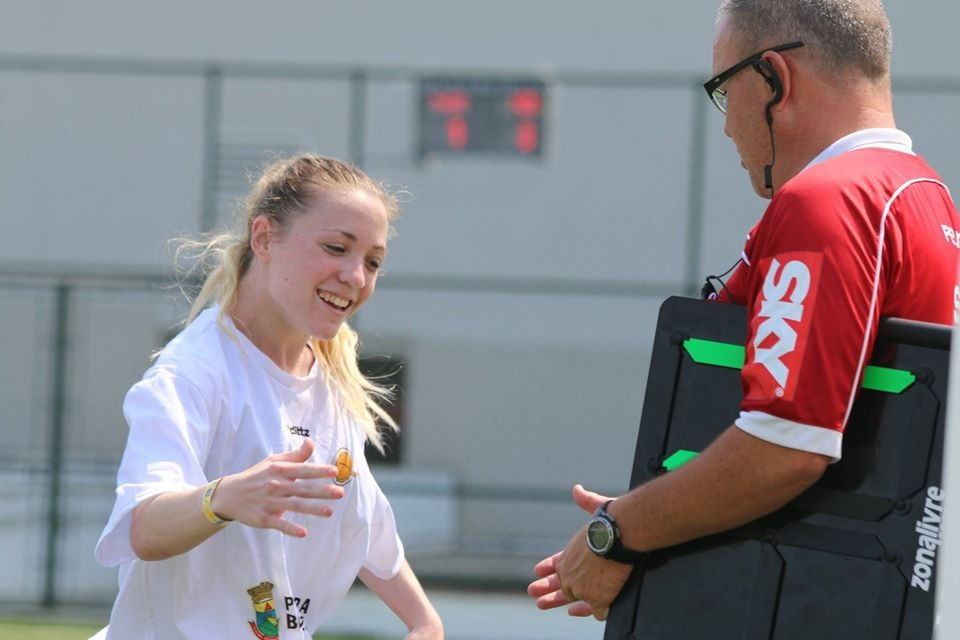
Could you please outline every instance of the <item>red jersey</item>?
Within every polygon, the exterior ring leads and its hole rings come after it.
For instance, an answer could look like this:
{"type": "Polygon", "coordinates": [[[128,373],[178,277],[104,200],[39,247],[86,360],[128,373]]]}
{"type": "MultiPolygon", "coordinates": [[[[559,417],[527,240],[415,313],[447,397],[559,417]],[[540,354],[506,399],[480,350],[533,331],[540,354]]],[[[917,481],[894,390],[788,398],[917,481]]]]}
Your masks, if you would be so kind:
{"type": "Polygon", "coordinates": [[[748,236],[741,263],[718,298],[747,306],[746,362],[742,372],[743,399],[737,427],[769,442],[840,459],[842,434],[873,346],[880,317],[889,316],[946,324],[954,323],[958,250],[960,246],[960,218],[945,185],[923,159],[909,152],[909,138],[893,131],[907,141],[900,151],[894,145],[870,146],[871,138],[888,130],[870,130],[852,135],[867,144],[857,148],[845,138],[830,148],[854,148],[816,161],[788,182],[775,195],[762,218],[748,236]]]}

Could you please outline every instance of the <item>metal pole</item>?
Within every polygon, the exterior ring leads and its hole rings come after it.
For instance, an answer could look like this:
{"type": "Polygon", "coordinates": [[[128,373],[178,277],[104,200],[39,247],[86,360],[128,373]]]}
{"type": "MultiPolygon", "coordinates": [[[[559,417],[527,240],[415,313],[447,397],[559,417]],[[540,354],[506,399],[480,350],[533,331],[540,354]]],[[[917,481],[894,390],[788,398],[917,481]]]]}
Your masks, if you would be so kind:
{"type": "Polygon", "coordinates": [[[64,408],[66,400],[66,373],[68,342],[69,312],[71,288],[66,284],[59,284],[56,289],[55,307],[54,346],[52,362],[52,386],[49,455],[49,482],[48,491],[46,557],[43,603],[47,607],[56,604],[56,587],[57,547],[61,522],[60,505],[62,478],[64,427],[64,408]]]}
{"type": "Polygon", "coordinates": [[[365,163],[365,147],[367,92],[368,77],[364,71],[358,69],[351,72],[350,120],[349,129],[348,152],[352,163],[358,167],[363,168],[365,163]]]}
{"type": "MultiPolygon", "coordinates": [[[[349,122],[348,154],[350,162],[363,170],[365,161],[365,144],[367,93],[368,76],[362,69],[356,69],[351,73],[350,80],[351,84],[349,122]]],[[[351,319],[350,326],[357,332],[361,322],[361,313],[357,312],[351,319]]]]}
{"type": "Polygon", "coordinates": [[[222,110],[223,76],[219,68],[209,67],[205,75],[204,130],[204,153],[200,226],[200,232],[208,232],[213,230],[217,222],[217,205],[219,170],[220,125],[222,110]]]}
{"type": "Polygon", "coordinates": [[[686,270],[684,278],[688,295],[694,296],[698,294],[705,275],[702,271],[702,241],[704,221],[704,191],[706,155],[706,119],[708,115],[707,102],[703,97],[698,84],[693,91],[693,110],[689,157],[688,208],[686,258],[686,270]]]}

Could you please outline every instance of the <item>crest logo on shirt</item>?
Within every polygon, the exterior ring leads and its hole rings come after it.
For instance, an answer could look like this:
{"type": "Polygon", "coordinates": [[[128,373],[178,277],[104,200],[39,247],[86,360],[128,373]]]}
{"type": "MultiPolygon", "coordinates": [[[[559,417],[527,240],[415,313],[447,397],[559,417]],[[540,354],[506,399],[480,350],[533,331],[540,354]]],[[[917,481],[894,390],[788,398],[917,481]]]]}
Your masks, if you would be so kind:
{"type": "Polygon", "coordinates": [[[273,590],[274,584],[266,580],[258,585],[247,590],[252,600],[253,607],[257,620],[248,622],[255,637],[259,640],[269,640],[279,638],[279,624],[274,602],[273,590]]]}
{"type": "Polygon", "coordinates": [[[342,486],[350,482],[353,477],[357,475],[353,468],[353,461],[350,452],[345,448],[341,448],[337,451],[334,463],[337,469],[337,475],[334,479],[335,484],[342,486]]]}
{"type": "Polygon", "coordinates": [[[743,375],[752,380],[750,395],[757,399],[777,399],[792,400],[796,387],[797,372],[801,364],[809,330],[808,318],[815,296],[822,255],[809,252],[784,253],[775,258],[762,261],[760,267],[766,274],[762,287],[762,298],[754,309],[751,327],[753,338],[747,345],[747,357],[743,375]]]}

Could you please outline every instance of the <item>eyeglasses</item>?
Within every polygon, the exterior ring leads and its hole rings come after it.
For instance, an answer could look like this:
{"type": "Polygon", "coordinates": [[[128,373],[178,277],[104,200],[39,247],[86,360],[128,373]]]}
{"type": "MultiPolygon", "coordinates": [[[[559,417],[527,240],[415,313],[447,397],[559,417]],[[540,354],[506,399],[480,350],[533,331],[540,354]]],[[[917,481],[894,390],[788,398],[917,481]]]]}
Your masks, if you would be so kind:
{"type": "Polygon", "coordinates": [[[779,52],[797,48],[803,46],[803,42],[797,41],[789,43],[766,48],[751,55],[715,76],[703,84],[705,90],[712,103],[718,108],[720,112],[726,114],[727,91],[719,87],[741,70],[762,58],[763,54],[769,51],[779,52]]]}

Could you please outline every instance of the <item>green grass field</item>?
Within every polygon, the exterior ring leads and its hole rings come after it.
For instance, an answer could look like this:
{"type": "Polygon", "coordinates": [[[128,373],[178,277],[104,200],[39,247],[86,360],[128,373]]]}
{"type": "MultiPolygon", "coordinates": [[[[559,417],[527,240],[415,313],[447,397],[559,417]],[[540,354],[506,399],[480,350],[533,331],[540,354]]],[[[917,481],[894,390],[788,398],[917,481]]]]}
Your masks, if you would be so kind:
{"type": "MultiPolygon", "coordinates": [[[[19,640],[86,640],[101,628],[101,625],[68,624],[52,624],[36,621],[27,621],[0,619],[0,638],[9,638],[19,640]]],[[[323,636],[319,635],[314,637],[314,640],[374,640],[373,638],[353,636],[348,637],[342,636],[323,636]]]]}
{"type": "Polygon", "coordinates": [[[100,625],[49,624],[40,622],[0,620],[0,638],[17,638],[23,640],[86,640],[100,629],[100,625]]]}

